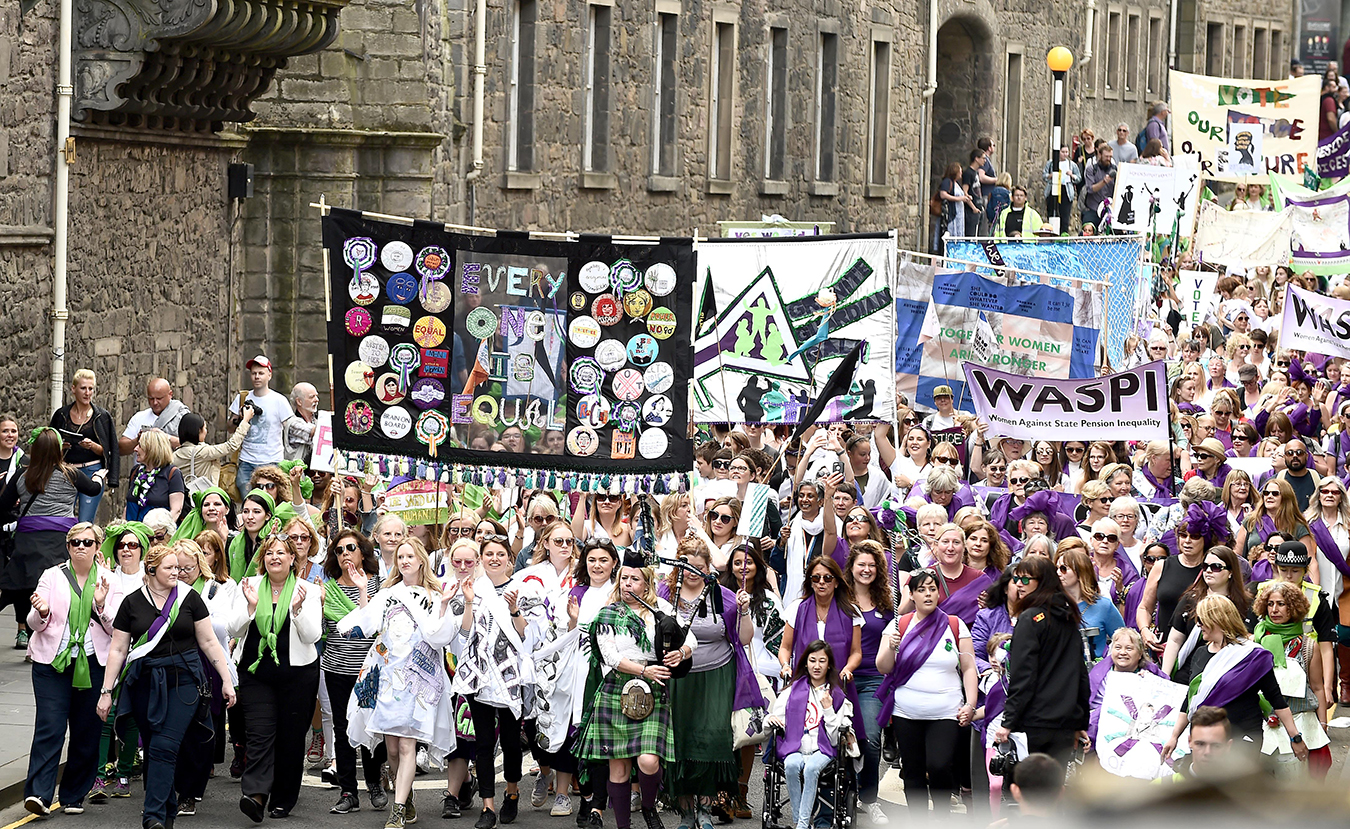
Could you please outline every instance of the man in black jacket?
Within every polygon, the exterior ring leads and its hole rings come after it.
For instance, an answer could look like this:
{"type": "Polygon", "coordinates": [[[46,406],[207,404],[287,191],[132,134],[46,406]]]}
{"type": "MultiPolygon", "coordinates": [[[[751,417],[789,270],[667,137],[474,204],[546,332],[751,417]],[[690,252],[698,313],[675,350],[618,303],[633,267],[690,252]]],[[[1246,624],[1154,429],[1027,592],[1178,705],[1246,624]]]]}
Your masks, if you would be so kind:
{"type": "Polygon", "coordinates": [[[1006,742],[1011,732],[1025,732],[1029,753],[1042,752],[1067,765],[1078,741],[1084,739],[1089,722],[1089,680],[1079,628],[1080,616],[1076,605],[1065,595],[1053,564],[1044,556],[1030,556],[1016,565],[1011,586],[1022,594],[1016,604],[1018,615],[1010,649],[1008,694],[1002,724],[994,739],[1006,742]]]}

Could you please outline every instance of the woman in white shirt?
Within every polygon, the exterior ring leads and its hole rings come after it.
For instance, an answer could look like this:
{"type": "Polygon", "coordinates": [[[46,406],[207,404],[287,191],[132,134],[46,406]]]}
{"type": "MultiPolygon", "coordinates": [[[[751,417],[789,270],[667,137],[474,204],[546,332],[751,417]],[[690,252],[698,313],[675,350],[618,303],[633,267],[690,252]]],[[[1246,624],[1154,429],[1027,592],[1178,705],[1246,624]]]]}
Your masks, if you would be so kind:
{"type": "Polygon", "coordinates": [[[829,762],[840,754],[840,733],[852,718],[852,705],[843,692],[835,666],[835,658],[828,644],[819,639],[809,645],[795,669],[791,685],[776,700],[768,721],[784,729],[784,734],[775,747],[783,762],[796,829],[809,829],[818,789],[819,776],[829,762]]]}
{"type": "Polygon", "coordinates": [[[977,696],[977,672],[969,630],[961,620],[938,610],[939,586],[934,572],[926,570],[915,573],[908,584],[915,611],[898,618],[877,654],[877,669],[888,677],[876,694],[883,701],[882,718],[889,717],[901,753],[902,772],[910,815],[919,820],[928,818],[928,792],[931,792],[934,814],[948,814],[956,786],[955,747],[960,735],[959,728],[968,725],[973,717],[977,696]]]}

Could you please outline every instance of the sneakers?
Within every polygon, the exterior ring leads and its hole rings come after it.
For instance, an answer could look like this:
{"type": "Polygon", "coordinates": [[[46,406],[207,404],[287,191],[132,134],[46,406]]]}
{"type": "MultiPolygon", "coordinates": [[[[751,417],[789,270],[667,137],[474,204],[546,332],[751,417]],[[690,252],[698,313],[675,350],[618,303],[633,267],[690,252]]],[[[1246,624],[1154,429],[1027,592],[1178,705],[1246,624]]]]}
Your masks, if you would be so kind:
{"type": "Polygon", "coordinates": [[[30,635],[28,631],[24,630],[19,630],[16,635],[14,650],[26,650],[28,647],[30,635]]]}
{"type": "Polygon", "coordinates": [[[497,824],[497,815],[491,810],[485,808],[475,824],[474,829],[493,829],[497,824]]]}
{"type": "Polygon", "coordinates": [[[518,814],[520,795],[519,791],[514,792],[507,792],[504,796],[502,805],[500,811],[500,822],[504,825],[513,823],[516,819],[518,814]]]}
{"type": "Polygon", "coordinates": [[[869,819],[873,826],[882,826],[889,823],[889,819],[878,802],[862,804],[869,819]]]}
{"type": "Polygon", "coordinates": [[[443,796],[442,811],[441,815],[442,819],[459,819],[462,815],[462,811],[460,807],[459,798],[448,793],[443,796]]]}
{"type": "Polygon", "coordinates": [[[382,788],[368,789],[368,796],[373,809],[382,810],[388,803],[388,796],[382,788]]]}
{"type": "Polygon", "coordinates": [[[570,796],[566,794],[557,794],[554,799],[554,803],[550,812],[550,816],[567,816],[571,815],[573,810],[570,796]]]}
{"type": "Polygon", "coordinates": [[[181,797],[179,800],[179,807],[177,813],[178,816],[192,816],[196,814],[196,809],[197,799],[188,797],[181,797]]]}
{"type": "Polygon", "coordinates": [[[396,803],[391,808],[390,815],[385,825],[385,829],[404,829],[406,824],[403,804],[396,803]]]}
{"type": "Polygon", "coordinates": [[[458,798],[459,804],[462,811],[469,811],[472,807],[474,798],[477,792],[477,780],[471,773],[461,786],[458,798]]]}
{"type": "Polygon", "coordinates": [[[339,783],[338,775],[335,763],[322,769],[320,776],[321,782],[331,787],[337,787],[339,783]]]}
{"type": "Polygon", "coordinates": [[[431,768],[429,760],[429,754],[426,746],[418,746],[416,753],[416,765],[417,769],[416,774],[421,775],[429,773],[431,768]]]}
{"type": "Polygon", "coordinates": [[[107,783],[104,777],[100,774],[96,778],[88,798],[94,803],[103,803],[107,801],[108,796],[106,791],[107,783]]]}
{"type": "Polygon", "coordinates": [[[635,813],[641,810],[641,795],[640,791],[635,790],[630,793],[630,810],[635,813]]]}
{"type": "Polygon", "coordinates": [[[417,816],[411,793],[408,800],[404,805],[404,821],[406,825],[416,824],[417,820],[417,816]]]}
{"type": "Polygon", "coordinates": [[[645,822],[646,829],[664,829],[658,810],[655,808],[645,808],[641,810],[642,816],[645,822]]]}
{"type": "Polygon", "coordinates": [[[71,815],[79,815],[84,813],[84,810],[82,802],[77,802],[63,806],[62,810],[64,814],[71,815]]]}
{"type": "Polygon", "coordinates": [[[708,812],[699,809],[697,817],[697,824],[700,829],[713,829],[714,825],[711,816],[708,812]]]}
{"type": "Polygon", "coordinates": [[[343,793],[335,805],[330,810],[330,814],[346,814],[360,811],[359,798],[353,793],[343,793]]]}
{"type": "Polygon", "coordinates": [[[548,790],[552,780],[552,772],[546,773],[541,772],[537,775],[531,795],[531,805],[536,808],[542,807],[546,801],[548,790]]]}
{"type": "Polygon", "coordinates": [[[312,766],[317,766],[321,765],[324,759],[324,754],[325,742],[322,730],[316,729],[312,731],[311,741],[306,753],[306,761],[312,766]]]}
{"type": "Polygon", "coordinates": [[[108,794],[113,797],[122,798],[128,798],[131,796],[129,779],[125,777],[119,777],[108,789],[108,794]]]}

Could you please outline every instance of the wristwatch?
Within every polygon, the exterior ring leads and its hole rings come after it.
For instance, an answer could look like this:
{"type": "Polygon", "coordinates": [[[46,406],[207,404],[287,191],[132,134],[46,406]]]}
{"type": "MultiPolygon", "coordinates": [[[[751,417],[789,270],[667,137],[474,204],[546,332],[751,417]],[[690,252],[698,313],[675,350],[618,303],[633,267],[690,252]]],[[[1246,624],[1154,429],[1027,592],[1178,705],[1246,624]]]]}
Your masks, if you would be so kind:
{"type": "Polygon", "coordinates": [[[100,696],[105,695],[111,695],[113,689],[105,688],[100,688],[100,696]]]}
{"type": "Polygon", "coordinates": [[[1298,733],[1290,737],[1291,744],[1303,743],[1304,739],[1302,734],[1298,733]]]}

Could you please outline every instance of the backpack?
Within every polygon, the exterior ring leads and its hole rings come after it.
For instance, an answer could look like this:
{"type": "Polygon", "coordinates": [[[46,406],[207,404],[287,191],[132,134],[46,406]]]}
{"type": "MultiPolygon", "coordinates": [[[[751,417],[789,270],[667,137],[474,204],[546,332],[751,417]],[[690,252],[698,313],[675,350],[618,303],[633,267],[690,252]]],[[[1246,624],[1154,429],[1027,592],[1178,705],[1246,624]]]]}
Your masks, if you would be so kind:
{"type": "MultiPolygon", "coordinates": [[[[897,619],[897,631],[902,638],[913,619],[915,614],[911,612],[897,619]]],[[[961,621],[957,616],[949,614],[949,627],[954,638],[959,645],[960,637],[960,630],[959,626],[961,621]]]]}
{"type": "Polygon", "coordinates": [[[1142,157],[1148,142],[1147,131],[1147,122],[1144,127],[1140,129],[1136,135],[1134,142],[1139,155],[1142,157]]]}

